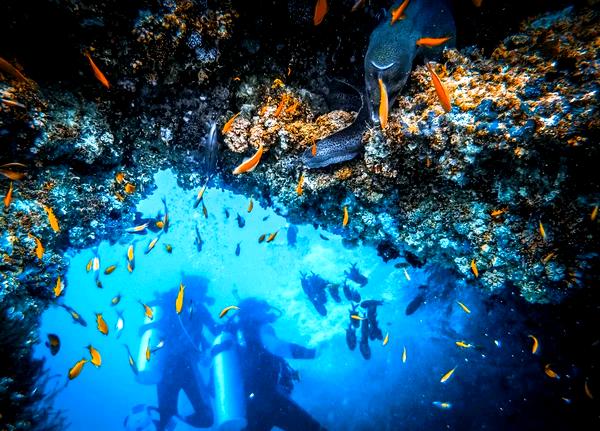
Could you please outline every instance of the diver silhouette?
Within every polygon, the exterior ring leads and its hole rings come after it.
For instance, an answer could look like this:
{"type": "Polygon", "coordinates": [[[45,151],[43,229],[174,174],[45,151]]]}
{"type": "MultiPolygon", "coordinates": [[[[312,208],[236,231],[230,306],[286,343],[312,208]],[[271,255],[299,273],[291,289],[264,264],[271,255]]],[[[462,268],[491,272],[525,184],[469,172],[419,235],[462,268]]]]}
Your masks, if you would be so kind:
{"type": "Polygon", "coordinates": [[[279,314],[272,312],[276,309],[263,300],[256,298],[246,298],[239,303],[239,312],[228,323],[228,328],[237,334],[246,408],[247,425],[245,431],[269,431],[275,426],[286,431],[299,431],[326,430],[311,415],[290,398],[295,380],[299,380],[298,373],[292,369],[284,358],[313,359],[316,355],[316,350],[281,340],[277,337],[271,324],[277,320],[279,314]]]}
{"type": "MultiPolygon", "coordinates": [[[[155,419],[156,431],[168,430],[173,417],[177,417],[189,425],[198,428],[210,427],[213,422],[213,414],[210,404],[208,389],[202,385],[202,379],[199,374],[198,363],[202,361],[203,353],[210,345],[203,334],[204,326],[214,335],[221,331],[204,304],[214,304],[214,299],[206,295],[208,282],[204,277],[182,274],[182,282],[185,287],[185,306],[179,315],[175,311],[176,290],[165,293],[149,304],[164,310],[153,323],[153,327],[158,330],[164,342],[164,347],[155,356],[160,375],[157,387],[159,421],[155,419]],[[193,414],[183,417],[178,412],[178,402],[179,394],[183,389],[194,410],[193,414]]],[[[147,330],[148,324],[142,329],[147,330]]]]}

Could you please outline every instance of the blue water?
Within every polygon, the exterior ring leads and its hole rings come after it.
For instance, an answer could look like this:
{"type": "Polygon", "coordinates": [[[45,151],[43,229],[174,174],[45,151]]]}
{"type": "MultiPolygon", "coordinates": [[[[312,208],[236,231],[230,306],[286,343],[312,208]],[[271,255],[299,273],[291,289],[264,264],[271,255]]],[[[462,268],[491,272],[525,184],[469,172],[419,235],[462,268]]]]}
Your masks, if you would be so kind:
{"type": "MultiPolygon", "coordinates": [[[[180,189],[172,173],[164,170],[156,175],[157,189],[137,206],[144,217],[156,217],[162,210],[161,196],[166,196],[171,226],[148,255],[143,252],[156,234],[134,235],[124,233],[120,243],[99,245],[102,290],[96,287],[93,272],[86,272],[86,264],[94,255],[94,250],[82,250],[71,255],[64,296],[57,301],[74,308],[88,323],[87,328],[74,323],[63,307],[51,307],[43,316],[40,338],[45,342],[47,333],[59,334],[62,346],[56,357],[41,343],[36,349],[36,355],[45,357],[51,375],[56,375],[45,390],[49,393],[63,386],[69,369],[81,358],[90,358],[86,346],[91,343],[103,355],[100,369],[87,362],[81,374],[55,395],[54,406],[65,411],[71,430],[123,430],[123,421],[135,404],[157,405],[155,386],[138,384],[130,368],[124,344],[137,356],[145,313],[138,301],[150,302],[156,292],[178,289],[181,272],[205,276],[209,281],[208,294],[216,299],[209,309],[217,321],[220,309],[237,302],[232,292],[236,289],[240,297],[259,296],[284,312],[274,326],[279,338],[319,349],[314,360],[288,360],[302,378],[296,385],[292,397],[328,429],[358,430],[369,429],[462,429],[466,428],[505,429],[516,413],[530,405],[529,396],[543,390],[559,401],[560,387],[540,371],[540,365],[531,352],[531,344],[522,322],[513,315],[506,326],[511,309],[496,311],[485,307],[483,296],[460,281],[438,277],[433,281],[423,271],[408,267],[406,274],[392,262],[384,263],[372,247],[345,248],[339,235],[300,225],[296,247],[287,246],[285,219],[255,201],[252,213],[247,212],[248,198],[213,187],[206,190],[204,201],[208,211],[207,220],[200,209],[191,209],[197,192],[180,189]],[[372,358],[365,361],[358,350],[349,351],[345,337],[350,305],[341,292],[341,304],[328,297],[326,318],[317,313],[300,286],[300,273],[314,272],[331,282],[341,282],[351,263],[356,263],[369,282],[363,287],[350,283],[365,298],[385,301],[378,311],[378,321],[384,335],[389,333],[389,342],[385,347],[380,340],[371,341],[372,358]],[[424,283],[430,284],[426,301],[414,314],[407,316],[404,311],[424,283]],[[126,248],[133,240],[135,245],[135,270],[130,274],[126,268],[126,248]],[[111,331],[106,337],[96,329],[95,313],[102,313],[111,331]],[[118,339],[114,328],[118,311],[123,311],[125,328],[118,339]],[[280,230],[274,242],[258,244],[258,236],[280,230]],[[197,223],[204,245],[199,253],[194,242],[194,228],[197,223]],[[463,339],[479,348],[460,349],[454,342],[463,339]],[[452,403],[452,409],[441,409],[432,404],[435,400],[452,403]],[[441,376],[456,366],[456,371],[446,383],[440,383],[441,376]],[[244,228],[239,228],[235,219],[237,212],[247,220],[244,228]],[[122,294],[120,305],[111,306],[111,297],[122,294]],[[113,274],[103,275],[105,267],[119,265],[113,274]],[[456,304],[458,299],[472,310],[469,315],[456,304]],[[236,243],[241,242],[241,256],[235,256],[236,243]],[[172,254],[167,253],[164,244],[172,244],[172,254]],[[405,363],[401,360],[404,347],[408,355],[405,363]],[[449,284],[453,290],[441,294],[449,284]]],[[[191,411],[183,392],[180,396],[180,412],[191,411]]],[[[193,429],[180,423],[176,430],[193,429]]],[[[203,372],[206,377],[209,363],[203,363],[203,372]]]]}

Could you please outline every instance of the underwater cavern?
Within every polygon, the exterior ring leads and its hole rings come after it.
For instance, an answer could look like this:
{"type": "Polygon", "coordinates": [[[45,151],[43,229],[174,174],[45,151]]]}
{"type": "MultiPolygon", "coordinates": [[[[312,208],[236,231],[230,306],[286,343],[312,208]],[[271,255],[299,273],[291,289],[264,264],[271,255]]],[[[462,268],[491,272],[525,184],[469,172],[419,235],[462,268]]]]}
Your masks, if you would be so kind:
{"type": "Polygon", "coordinates": [[[3,0],[0,6],[0,255],[0,430],[260,431],[265,430],[558,430],[597,429],[600,425],[600,66],[600,3],[596,0],[257,0],[3,0]]]}

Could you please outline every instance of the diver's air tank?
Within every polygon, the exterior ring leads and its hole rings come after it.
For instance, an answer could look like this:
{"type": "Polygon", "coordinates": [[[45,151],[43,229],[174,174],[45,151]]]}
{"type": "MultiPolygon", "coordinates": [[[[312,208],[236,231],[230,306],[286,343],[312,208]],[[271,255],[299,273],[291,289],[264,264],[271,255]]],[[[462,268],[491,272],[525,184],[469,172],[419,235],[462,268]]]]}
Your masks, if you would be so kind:
{"type": "Polygon", "coordinates": [[[152,385],[159,383],[162,378],[163,363],[162,363],[164,355],[160,354],[152,355],[149,361],[146,357],[148,345],[151,348],[163,339],[163,334],[161,334],[155,323],[161,319],[163,310],[157,306],[152,307],[153,315],[153,320],[145,316],[142,328],[147,327],[141,337],[139,346],[135,360],[135,365],[137,369],[136,381],[141,384],[152,385]]]}
{"type": "Polygon", "coordinates": [[[246,415],[246,406],[244,396],[243,379],[240,366],[239,349],[236,339],[231,333],[223,332],[215,338],[211,351],[214,397],[215,429],[222,431],[239,431],[245,428],[247,424],[246,415]]]}

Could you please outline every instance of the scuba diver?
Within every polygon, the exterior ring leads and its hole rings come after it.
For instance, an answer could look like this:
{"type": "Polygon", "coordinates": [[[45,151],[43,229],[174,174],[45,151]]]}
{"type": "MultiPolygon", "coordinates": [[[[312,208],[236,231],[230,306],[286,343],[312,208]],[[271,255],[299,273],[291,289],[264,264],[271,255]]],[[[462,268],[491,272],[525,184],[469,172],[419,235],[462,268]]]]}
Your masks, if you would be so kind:
{"type": "Polygon", "coordinates": [[[182,274],[182,282],[185,287],[186,304],[179,315],[175,311],[176,289],[162,294],[149,304],[155,311],[155,319],[142,327],[142,340],[138,362],[138,382],[157,385],[158,409],[159,419],[153,421],[157,431],[164,431],[173,427],[173,416],[192,426],[199,428],[211,427],[213,420],[213,414],[210,404],[208,388],[203,385],[198,366],[210,344],[203,334],[204,326],[214,335],[221,333],[221,327],[215,323],[205,305],[214,303],[214,299],[206,296],[208,281],[202,277],[182,274]],[[194,410],[193,414],[183,417],[178,412],[178,399],[181,389],[185,393],[194,410]],[[151,349],[152,361],[145,360],[147,356],[146,349],[151,349]]]}
{"type": "MultiPolygon", "coordinates": [[[[246,405],[236,411],[246,416],[244,423],[246,431],[267,431],[275,427],[288,431],[298,431],[325,430],[316,419],[290,398],[295,381],[299,380],[299,374],[292,369],[284,358],[313,359],[316,355],[316,349],[303,347],[297,344],[280,340],[276,335],[272,325],[280,316],[281,312],[263,300],[256,298],[246,298],[239,303],[239,311],[226,325],[227,330],[232,334],[231,339],[237,338],[239,357],[239,374],[243,382],[243,394],[240,389],[239,402],[246,405]]],[[[213,381],[215,385],[216,417],[216,424],[222,423],[219,416],[219,392],[231,395],[232,390],[219,390],[219,381],[228,377],[220,375],[231,372],[226,368],[216,367],[218,355],[225,351],[216,344],[213,348],[213,381]]],[[[231,384],[240,387],[239,381],[231,380],[231,384]]]]}

